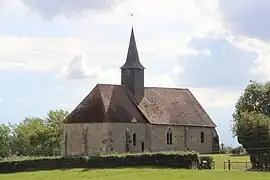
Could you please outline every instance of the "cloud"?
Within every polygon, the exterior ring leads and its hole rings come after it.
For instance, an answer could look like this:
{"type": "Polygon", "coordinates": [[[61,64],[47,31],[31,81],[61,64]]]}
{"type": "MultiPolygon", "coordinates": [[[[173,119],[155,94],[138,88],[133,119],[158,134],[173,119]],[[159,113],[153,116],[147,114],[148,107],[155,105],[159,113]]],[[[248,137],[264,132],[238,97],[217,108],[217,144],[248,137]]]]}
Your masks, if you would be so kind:
{"type": "Polygon", "coordinates": [[[112,8],[115,4],[120,3],[118,2],[123,0],[75,0],[77,1],[71,0],[45,0],[47,1],[39,0],[22,0],[22,1],[25,5],[38,12],[44,17],[47,18],[51,18],[60,14],[62,14],[66,16],[75,16],[83,11],[88,10],[100,10],[112,8]]]}
{"type": "Polygon", "coordinates": [[[2,103],[3,99],[4,98],[0,97],[0,103],[2,103]]]}
{"type": "Polygon", "coordinates": [[[259,1],[251,0],[240,0],[236,1],[232,0],[219,0],[219,6],[220,10],[223,15],[223,22],[225,26],[231,29],[234,34],[247,36],[255,38],[260,38],[258,39],[269,41],[270,37],[269,30],[270,32],[270,25],[268,22],[268,18],[270,15],[269,9],[270,5],[270,1],[264,0],[259,1]]]}
{"type": "Polygon", "coordinates": [[[7,1],[8,0],[1,0],[0,3],[0,8],[2,8],[6,5],[7,1]]]}
{"type": "Polygon", "coordinates": [[[93,72],[86,66],[84,61],[82,57],[82,55],[76,55],[73,59],[69,64],[69,65],[62,70],[62,76],[63,76],[69,79],[79,79],[95,77],[94,76],[93,72]]]}
{"type": "Polygon", "coordinates": [[[31,37],[1,36],[0,34],[0,46],[2,47],[0,50],[0,69],[12,69],[37,70],[42,71],[54,69],[62,67],[67,66],[67,59],[69,59],[79,52],[81,52],[84,56],[86,65],[91,64],[91,66],[101,66],[101,65],[105,68],[108,66],[116,66],[114,65],[120,66],[121,61],[117,61],[117,59],[125,59],[121,52],[125,51],[127,46],[124,42],[118,42],[110,41],[103,44],[97,45],[98,42],[89,38],[90,39],[85,39],[77,37],[31,37]],[[106,53],[104,53],[104,49],[106,49],[106,53]]]}
{"type": "Polygon", "coordinates": [[[233,107],[235,104],[239,96],[241,95],[242,91],[240,90],[228,90],[217,88],[190,88],[191,91],[198,100],[203,106],[203,107],[212,108],[210,107],[220,108],[233,107]]]}
{"type": "Polygon", "coordinates": [[[194,87],[213,88],[219,87],[220,88],[242,88],[248,83],[250,79],[257,79],[257,76],[252,73],[252,69],[256,68],[256,63],[257,53],[241,49],[237,47],[226,39],[208,38],[193,38],[189,45],[193,48],[198,51],[205,51],[210,53],[206,53],[192,56],[180,56],[178,61],[181,66],[185,69],[185,73],[177,76],[178,81],[181,85],[194,87]]]}
{"type": "Polygon", "coordinates": [[[252,74],[256,75],[257,78],[254,77],[252,80],[254,80],[265,81],[270,80],[270,60],[269,62],[270,54],[270,44],[264,41],[262,41],[258,39],[242,36],[237,36],[239,37],[228,38],[229,41],[235,46],[240,49],[244,51],[253,53],[257,54],[257,58],[252,62],[254,62],[254,66],[251,71],[252,71],[252,74]]]}

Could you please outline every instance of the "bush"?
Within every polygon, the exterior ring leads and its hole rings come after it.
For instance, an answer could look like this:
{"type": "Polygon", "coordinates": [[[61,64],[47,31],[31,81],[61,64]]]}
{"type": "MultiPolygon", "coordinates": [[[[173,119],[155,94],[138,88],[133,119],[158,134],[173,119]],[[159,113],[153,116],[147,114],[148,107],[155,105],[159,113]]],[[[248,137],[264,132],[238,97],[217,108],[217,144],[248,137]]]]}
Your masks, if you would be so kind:
{"type": "Polygon", "coordinates": [[[202,169],[212,169],[213,168],[213,164],[214,162],[213,157],[209,156],[201,156],[200,159],[200,164],[202,169]]]}
{"type": "Polygon", "coordinates": [[[197,153],[187,153],[175,152],[173,153],[151,153],[137,154],[115,155],[109,155],[98,157],[82,157],[74,158],[61,157],[38,159],[33,159],[17,161],[6,161],[0,162],[0,173],[7,173],[27,171],[49,170],[58,169],[83,168],[107,168],[118,167],[151,166],[167,167],[184,168],[192,168],[193,164],[199,165],[199,158],[197,153]]]}

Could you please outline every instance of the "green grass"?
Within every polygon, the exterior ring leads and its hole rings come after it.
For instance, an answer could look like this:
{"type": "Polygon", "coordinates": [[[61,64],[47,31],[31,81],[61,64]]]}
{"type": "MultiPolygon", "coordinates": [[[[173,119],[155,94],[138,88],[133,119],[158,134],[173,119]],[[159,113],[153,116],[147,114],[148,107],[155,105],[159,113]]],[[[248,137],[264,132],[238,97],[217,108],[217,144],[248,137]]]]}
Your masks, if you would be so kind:
{"type": "MultiPolygon", "coordinates": [[[[249,162],[249,156],[233,156],[225,154],[219,154],[217,155],[207,155],[213,157],[216,164],[216,170],[193,170],[173,169],[137,168],[107,169],[91,170],[75,169],[63,171],[62,170],[48,171],[26,172],[22,173],[6,174],[0,174],[0,180],[45,180],[49,179],[64,180],[76,180],[74,179],[83,180],[137,180],[148,179],[162,180],[166,179],[175,180],[192,180],[196,179],[205,180],[257,180],[270,180],[270,173],[264,172],[255,172],[233,171],[224,171],[223,168],[224,161],[228,161],[229,159],[233,162],[249,162]]],[[[245,170],[245,163],[241,164],[237,164],[237,169],[235,164],[233,164],[232,170],[245,170]]]]}
{"type": "Polygon", "coordinates": [[[203,180],[249,180],[270,180],[270,173],[248,172],[239,172],[235,171],[227,172],[229,171],[209,170],[195,170],[169,169],[133,168],[125,168],[123,169],[116,169],[94,170],[90,170],[84,171],[81,169],[76,169],[65,171],[58,170],[56,171],[25,172],[24,173],[8,174],[0,175],[0,180],[45,180],[49,179],[62,180],[116,180],[148,180],[153,179],[158,180],[162,180],[166,179],[171,180],[194,180],[198,179],[203,180]]]}
{"type": "MultiPolygon", "coordinates": [[[[224,161],[228,162],[229,159],[232,163],[232,170],[245,170],[246,168],[246,162],[250,162],[249,156],[235,156],[227,154],[216,154],[214,155],[204,155],[207,156],[212,156],[215,162],[215,168],[219,170],[224,169],[224,161]],[[241,163],[234,163],[236,162],[243,162],[241,163]]],[[[249,163],[247,163],[248,168],[250,168],[251,164],[249,163]]],[[[228,166],[226,163],[226,168],[228,168],[228,166]]]]}

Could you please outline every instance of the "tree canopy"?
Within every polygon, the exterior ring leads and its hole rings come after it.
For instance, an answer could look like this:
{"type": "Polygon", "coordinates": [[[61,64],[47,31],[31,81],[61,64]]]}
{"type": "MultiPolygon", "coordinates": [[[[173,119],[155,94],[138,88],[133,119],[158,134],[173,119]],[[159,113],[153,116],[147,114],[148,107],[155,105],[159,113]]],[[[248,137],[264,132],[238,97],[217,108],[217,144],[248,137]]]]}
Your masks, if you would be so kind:
{"type": "Polygon", "coordinates": [[[0,158],[6,157],[12,155],[35,156],[45,156],[60,155],[60,146],[62,137],[63,127],[63,122],[69,113],[63,110],[54,110],[48,112],[47,117],[43,118],[33,117],[26,117],[23,121],[18,124],[0,125],[0,158]]]}
{"type": "Polygon", "coordinates": [[[233,126],[232,130],[234,135],[237,136],[239,143],[245,147],[250,154],[252,150],[270,152],[270,136],[269,132],[270,114],[270,82],[264,83],[253,82],[247,86],[235,105],[235,110],[233,114],[233,126]]]}

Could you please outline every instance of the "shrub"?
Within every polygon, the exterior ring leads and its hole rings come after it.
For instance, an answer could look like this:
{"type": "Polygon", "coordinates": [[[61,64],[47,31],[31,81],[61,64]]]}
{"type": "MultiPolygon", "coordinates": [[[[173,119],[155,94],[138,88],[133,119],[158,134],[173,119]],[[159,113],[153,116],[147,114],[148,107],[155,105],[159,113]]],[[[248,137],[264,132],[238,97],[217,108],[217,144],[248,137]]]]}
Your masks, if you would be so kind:
{"type": "Polygon", "coordinates": [[[151,166],[167,167],[184,168],[191,168],[195,164],[199,165],[199,158],[197,153],[193,153],[191,152],[187,153],[177,152],[172,153],[149,153],[137,154],[115,155],[109,155],[97,157],[82,157],[74,158],[61,157],[38,159],[33,159],[17,161],[6,161],[0,162],[0,173],[7,173],[27,171],[40,170],[66,169],[75,168],[107,168],[118,167],[151,166]]]}

